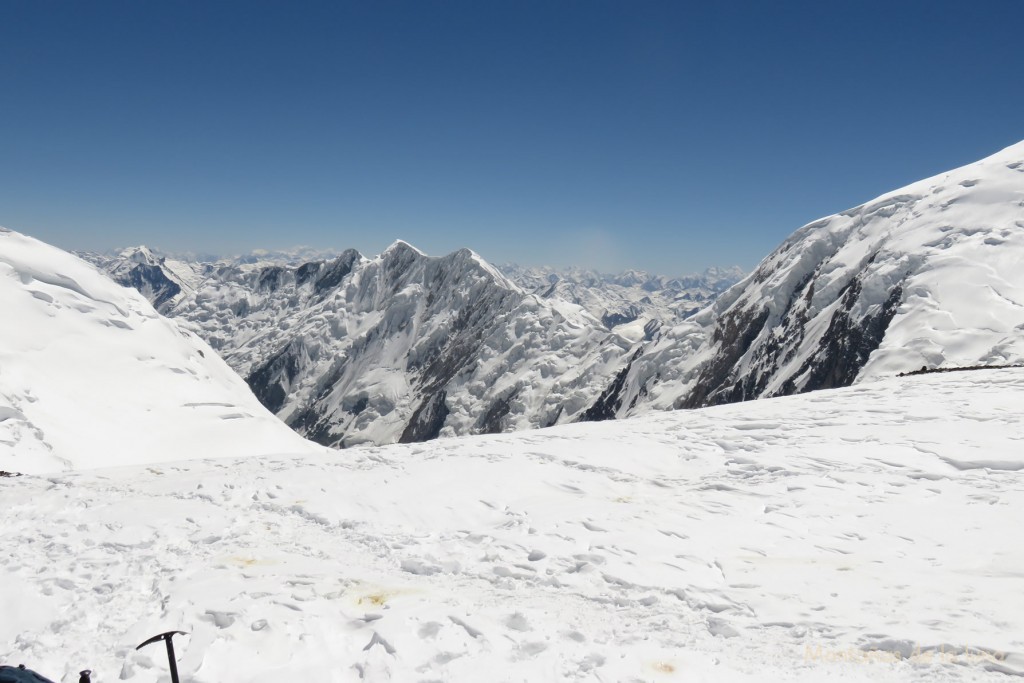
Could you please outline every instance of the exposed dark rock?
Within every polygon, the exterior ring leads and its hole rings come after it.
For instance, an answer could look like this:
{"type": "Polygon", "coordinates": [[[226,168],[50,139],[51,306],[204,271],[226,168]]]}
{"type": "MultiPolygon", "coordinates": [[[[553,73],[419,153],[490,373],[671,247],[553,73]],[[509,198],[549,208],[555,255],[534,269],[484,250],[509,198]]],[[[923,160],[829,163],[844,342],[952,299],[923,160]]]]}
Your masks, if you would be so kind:
{"type": "Polygon", "coordinates": [[[542,422],[540,426],[545,428],[547,427],[554,426],[558,421],[564,410],[564,406],[558,405],[555,411],[547,416],[542,422]]]}
{"type": "Polygon", "coordinates": [[[896,285],[876,312],[855,319],[852,315],[862,295],[861,276],[853,277],[838,295],[838,305],[830,318],[828,327],[808,359],[788,377],[778,377],[779,370],[791,361],[805,339],[809,322],[808,311],[815,292],[816,279],[820,271],[816,269],[795,285],[770,334],[762,334],[772,319],[769,309],[742,308],[728,312],[718,321],[712,334],[717,349],[714,357],[698,370],[697,378],[690,393],[678,401],[676,407],[691,408],[743,401],[768,395],[768,384],[782,380],[781,385],[771,395],[784,395],[813,390],[846,386],[852,384],[874,350],[878,348],[902,299],[902,286],[896,285]],[[741,374],[736,366],[744,358],[744,370],[741,374]],[[758,344],[751,352],[752,344],[760,338],[758,344]]]}
{"type": "Polygon", "coordinates": [[[324,265],[324,261],[316,261],[303,264],[296,271],[296,282],[297,286],[301,286],[318,274],[324,265]]]}
{"type": "Polygon", "coordinates": [[[268,410],[275,413],[283,406],[292,382],[299,372],[299,357],[304,353],[301,342],[292,342],[286,346],[249,375],[247,382],[255,395],[268,410]]]}
{"type": "Polygon", "coordinates": [[[237,317],[245,317],[250,313],[251,309],[250,304],[247,298],[242,298],[233,303],[230,308],[233,314],[237,317]]]}
{"type": "Polygon", "coordinates": [[[124,276],[117,278],[119,284],[134,288],[141,292],[152,291],[151,301],[155,309],[160,310],[169,302],[181,292],[180,286],[175,282],[169,279],[159,265],[152,265],[144,263],[139,263],[130,269],[128,273],[124,276]]]}
{"type": "Polygon", "coordinates": [[[614,419],[622,404],[624,386],[633,362],[642,354],[642,347],[635,352],[626,365],[617,374],[609,386],[604,390],[595,403],[591,406],[578,418],[577,422],[600,421],[614,419]]]}
{"type": "Polygon", "coordinates": [[[460,309],[448,328],[448,334],[435,340],[430,344],[417,348],[415,356],[410,359],[408,368],[419,372],[419,384],[426,393],[433,392],[447,384],[460,372],[475,362],[484,339],[484,332],[495,324],[496,313],[510,310],[519,299],[519,294],[506,290],[491,290],[491,301],[480,301],[460,309]]]}
{"type": "Polygon", "coordinates": [[[480,433],[500,433],[504,431],[503,419],[508,415],[511,409],[511,403],[518,394],[518,390],[515,390],[506,396],[497,399],[488,409],[482,417],[479,423],[479,429],[480,433]]]}
{"type": "Polygon", "coordinates": [[[769,309],[765,307],[760,309],[755,308],[732,311],[724,315],[713,334],[713,340],[718,343],[718,350],[712,359],[702,367],[693,391],[676,407],[689,408],[745,400],[743,383],[736,384],[734,380],[730,381],[737,363],[748,350],[763,328],[770,315],[769,309]]]}
{"type": "Polygon", "coordinates": [[[916,376],[925,374],[985,370],[1016,368],[1022,368],[1024,365],[1016,364],[1012,365],[1001,364],[1003,365],[980,365],[936,368],[929,368],[925,366],[918,370],[900,373],[898,373],[898,377],[916,376]]]}
{"type": "Polygon", "coordinates": [[[296,419],[289,421],[289,425],[306,438],[321,445],[334,448],[345,448],[342,437],[332,431],[333,424],[328,416],[320,415],[315,408],[310,407],[296,419]]]}
{"type": "Polygon", "coordinates": [[[267,291],[271,292],[275,291],[280,287],[282,276],[284,272],[284,268],[277,266],[272,266],[263,269],[260,273],[258,280],[257,287],[258,291],[267,291]]]}
{"type": "Polygon", "coordinates": [[[610,329],[619,325],[635,321],[642,313],[642,310],[635,306],[630,306],[620,311],[605,313],[602,317],[602,321],[606,327],[610,329]]]}
{"type": "Polygon", "coordinates": [[[860,320],[853,320],[849,312],[861,294],[861,280],[855,277],[842,297],[842,304],[833,315],[828,328],[814,354],[794,375],[801,376],[806,371],[809,377],[802,390],[807,391],[848,386],[852,384],[874,350],[878,348],[892,319],[902,300],[902,286],[898,285],[891,291],[889,297],[876,314],[867,316],[860,320]]]}
{"type": "Polygon", "coordinates": [[[369,399],[367,396],[363,396],[356,401],[348,411],[353,415],[358,415],[364,411],[367,407],[369,403],[369,399]]]}
{"type": "Polygon", "coordinates": [[[316,281],[314,287],[316,294],[320,295],[337,287],[348,274],[352,272],[354,265],[362,258],[358,251],[350,249],[345,251],[335,259],[326,264],[325,268],[316,281]]]}
{"type": "Polygon", "coordinates": [[[399,439],[399,443],[407,443],[424,441],[437,438],[449,413],[446,403],[446,392],[441,390],[425,398],[415,412],[399,439]]]}

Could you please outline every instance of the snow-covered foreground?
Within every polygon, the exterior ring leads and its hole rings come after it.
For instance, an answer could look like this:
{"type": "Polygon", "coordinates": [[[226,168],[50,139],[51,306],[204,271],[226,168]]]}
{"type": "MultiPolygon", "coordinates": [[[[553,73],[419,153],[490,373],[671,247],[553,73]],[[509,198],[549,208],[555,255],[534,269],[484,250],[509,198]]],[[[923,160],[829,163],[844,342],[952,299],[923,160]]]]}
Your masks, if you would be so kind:
{"type": "Polygon", "coordinates": [[[1008,369],[898,378],[806,395],[610,422],[318,455],[198,461],[0,480],[4,520],[0,532],[0,663],[24,663],[69,682],[88,665],[98,681],[167,681],[163,648],[133,651],[148,636],[175,627],[192,633],[178,643],[183,680],[201,682],[339,681],[1006,680],[1006,674],[1024,674],[1024,551],[1019,540],[1024,511],[1024,370],[1008,369]]]}

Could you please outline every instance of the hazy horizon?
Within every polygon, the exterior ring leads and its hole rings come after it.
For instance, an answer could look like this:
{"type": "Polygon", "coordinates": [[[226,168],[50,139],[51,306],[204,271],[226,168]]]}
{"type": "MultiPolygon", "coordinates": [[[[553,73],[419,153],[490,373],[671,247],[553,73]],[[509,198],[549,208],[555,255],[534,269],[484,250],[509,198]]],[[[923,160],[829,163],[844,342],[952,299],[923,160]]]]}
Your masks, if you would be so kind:
{"type": "MultiPolygon", "coordinates": [[[[404,242],[432,257],[444,256],[452,252],[436,253],[426,252],[407,240],[397,238],[383,248],[372,250],[365,250],[350,246],[340,247],[318,247],[310,245],[295,245],[277,248],[256,248],[248,250],[219,253],[190,250],[167,250],[157,245],[147,244],[120,245],[104,249],[68,249],[73,252],[82,254],[89,253],[114,256],[123,251],[144,247],[159,257],[208,263],[225,260],[265,257],[269,260],[291,260],[295,263],[311,260],[326,259],[339,255],[347,249],[355,249],[366,258],[375,258],[397,241],[404,242]]],[[[498,268],[514,267],[557,270],[558,271],[581,270],[614,276],[633,271],[644,272],[653,276],[671,278],[697,276],[712,270],[729,270],[737,268],[748,274],[752,269],[736,264],[710,264],[690,271],[662,272],[639,268],[606,269],[574,264],[559,265],[551,263],[525,264],[513,261],[494,260],[469,245],[465,245],[485,260],[498,268]]]]}

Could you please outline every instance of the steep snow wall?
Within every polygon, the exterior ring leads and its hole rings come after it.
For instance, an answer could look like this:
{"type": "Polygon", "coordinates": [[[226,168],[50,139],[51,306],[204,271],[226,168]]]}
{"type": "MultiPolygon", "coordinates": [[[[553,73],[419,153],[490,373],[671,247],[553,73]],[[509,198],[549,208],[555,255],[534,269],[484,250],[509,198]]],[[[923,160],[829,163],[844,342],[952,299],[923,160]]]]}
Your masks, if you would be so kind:
{"type": "Polygon", "coordinates": [[[0,470],[28,473],[198,458],[234,457],[315,449],[260,405],[243,381],[197,336],[158,314],[147,300],[136,291],[119,286],[94,267],[61,250],[0,227],[0,391],[0,470]]]}
{"type": "Polygon", "coordinates": [[[842,386],[921,368],[1015,364],[1024,360],[1024,143],[1019,143],[976,163],[909,185],[862,205],[802,227],[762,261],[756,270],[687,322],[665,332],[627,364],[593,410],[604,418],[659,408],[688,408],[842,386]]]}

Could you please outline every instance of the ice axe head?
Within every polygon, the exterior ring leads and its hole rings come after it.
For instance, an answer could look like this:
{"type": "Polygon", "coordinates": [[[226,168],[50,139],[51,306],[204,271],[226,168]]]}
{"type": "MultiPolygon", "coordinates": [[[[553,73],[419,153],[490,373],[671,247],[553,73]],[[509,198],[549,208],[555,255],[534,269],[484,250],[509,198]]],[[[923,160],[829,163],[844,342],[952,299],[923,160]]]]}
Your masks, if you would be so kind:
{"type": "Polygon", "coordinates": [[[168,657],[172,683],[179,683],[175,657],[173,647],[172,639],[175,634],[187,635],[187,633],[180,631],[169,631],[150,638],[137,646],[136,651],[150,644],[163,640],[165,642],[168,657]]]}

